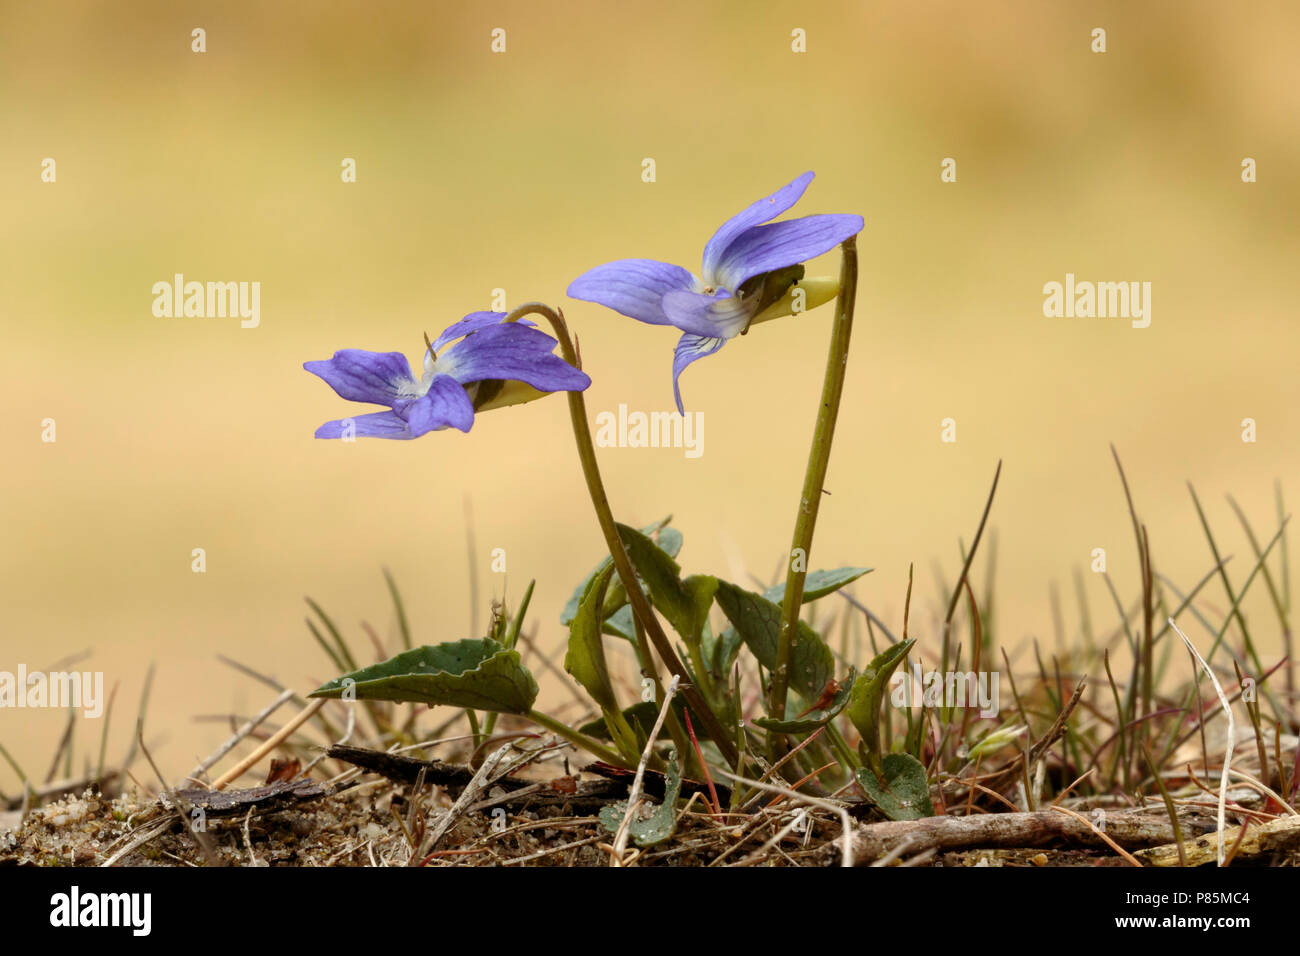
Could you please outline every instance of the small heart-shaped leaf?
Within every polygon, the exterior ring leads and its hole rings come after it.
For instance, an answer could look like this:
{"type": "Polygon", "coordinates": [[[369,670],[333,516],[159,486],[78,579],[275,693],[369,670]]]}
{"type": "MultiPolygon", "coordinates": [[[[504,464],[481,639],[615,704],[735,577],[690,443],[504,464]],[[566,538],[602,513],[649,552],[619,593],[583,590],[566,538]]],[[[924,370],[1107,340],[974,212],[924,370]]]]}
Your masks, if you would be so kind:
{"type": "MultiPolygon", "coordinates": [[[[725,581],[719,581],[716,596],[717,602],[740,637],[761,664],[770,671],[776,667],[782,607],[762,596],[725,581]]],[[[834,655],[822,639],[807,623],[800,621],[792,648],[789,669],[789,686],[810,703],[819,696],[834,673],[834,655]]],[[[725,631],[720,640],[726,642],[728,636],[725,631]]]]}
{"type": "Polygon", "coordinates": [[[913,820],[934,815],[925,767],[908,753],[887,754],[881,762],[880,776],[870,766],[857,770],[857,781],[875,805],[892,820],[913,820]]]}
{"type": "MultiPolygon", "coordinates": [[[[664,799],[647,818],[630,821],[628,828],[630,834],[638,846],[646,847],[663,841],[671,837],[675,829],[676,817],[676,803],[680,793],[682,778],[675,751],[670,751],[667,762],[664,799]]],[[[627,801],[620,801],[603,806],[598,817],[608,832],[617,833],[627,812],[627,801]]]]}

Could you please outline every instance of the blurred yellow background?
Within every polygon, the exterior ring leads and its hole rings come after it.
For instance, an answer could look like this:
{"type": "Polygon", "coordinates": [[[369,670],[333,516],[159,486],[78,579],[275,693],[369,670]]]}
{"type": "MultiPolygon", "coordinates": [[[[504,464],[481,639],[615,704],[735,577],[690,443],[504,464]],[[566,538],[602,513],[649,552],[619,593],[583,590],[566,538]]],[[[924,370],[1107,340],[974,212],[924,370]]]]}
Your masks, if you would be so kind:
{"type": "MultiPolygon", "coordinates": [[[[389,639],[395,631],[380,568],[392,567],[420,641],[470,637],[465,499],[472,497],[482,603],[539,579],[533,609],[545,647],[560,643],[559,607],[601,552],[560,398],[482,415],[469,436],[449,431],[411,442],[315,442],[316,426],[356,411],[300,366],[346,346],[420,354],[422,341],[504,289],[510,306],[535,298],[565,306],[592,377],[588,409],[670,409],[673,334],[564,297],[569,280],[601,261],[639,255],[697,267],[704,242],[727,217],[810,168],[818,177],[795,211],[864,214],[855,345],[812,565],[872,564],[855,594],[898,624],[909,561],[918,567],[914,633],[934,641],[935,563],[955,578],[959,537],[969,543],[998,458],[1006,462],[995,510],[999,641],[1052,637],[1049,586],[1058,582],[1073,637],[1072,575],[1101,546],[1125,601],[1137,597],[1135,547],[1107,442],[1119,447],[1160,570],[1187,589],[1212,565],[1184,481],[1196,483],[1239,585],[1253,560],[1223,495],[1234,494],[1266,541],[1274,529],[1273,482],[1298,501],[1297,301],[1300,8],[1290,3],[997,3],[161,3],[6,3],[0,6],[0,298],[4,468],[0,470],[0,670],[40,669],[83,649],[119,690],[109,757],[125,750],[146,666],[158,665],[147,730],[166,772],[181,773],[228,734],[194,715],[256,711],[270,692],[215,661],[224,652],[305,691],[334,675],[303,627],[303,595],[314,595],[356,639],[363,618],[389,639]],[[1123,320],[1043,318],[1043,284],[1079,279],[1152,282],[1152,326],[1138,331],[1123,320]],[[154,318],[151,286],[180,272],[190,279],[261,282],[261,321],[154,318]],[[491,549],[506,549],[508,575],[490,573],[491,549]],[[1258,160],[1258,183],[1241,182],[1242,158],[1258,160]],[[940,420],[956,419],[958,442],[940,442],[940,420]],[[206,548],[207,573],[191,573],[191,549],[206,548]],[[957,160],[957,183],[939,182],[944,157],[957,160]],[[343,158],[356,158],[357,183],[339,181],[343,158]],[[1107,29],[1107,53],[1091,52],[1093,27],[1107,29]],[[1245,417],[1258,421],[1258,443],[1240,440],[1245,417]],[[41,182],[43,158],[57,160],[57,183],[41,182]],[[190,52],[193,28],[206,29],[206,53],[190,52]],[[506,29],[507,53],[490,52],[495,27],[506,29]],[[57,443],[40,441],[44,418],[56,419],[57,443]],[[806,30],[807,53],[791,52],[793,29],[806,30]],[[645,157],[656,159],[657,182],[640,180],[645,157]]],[[[831,308],[761,326],[682,377],[688,410],[705,412],[704,456],[668,449],[603,449],[601,463],[617,515],[630,524],[675,514],[687,570],[769,576],[788,544],[824,367],[831,308]]],[[[40,777],[66,721],[58,711],[0,711],[0,742],[40,777]]],[[[1097,631],[1117,622],[1099,575],[1084,575],[1097,631]]],[[[1248,604],[1274,654],[1277,630],[1259,587],[1248,604]]],[[[97,749],[96,725],[79,728],[80,752],[97,749]]],[[[0,789],[16,791],[13,771],[0,764],[0,789]]],[[[839,268],[833,254],[809,272],[839,268]]]]}

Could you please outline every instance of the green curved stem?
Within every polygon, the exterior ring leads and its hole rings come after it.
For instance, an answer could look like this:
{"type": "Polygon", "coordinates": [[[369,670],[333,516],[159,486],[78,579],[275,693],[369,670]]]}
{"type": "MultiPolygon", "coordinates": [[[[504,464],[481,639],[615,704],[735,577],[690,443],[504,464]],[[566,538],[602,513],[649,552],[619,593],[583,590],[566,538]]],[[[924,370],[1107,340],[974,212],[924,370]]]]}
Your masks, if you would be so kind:
{"type": "Polygon", "coordinates": [[[777,651],[777,664],[772,674],[768,711],[770,717],[780,720],[785,718],[791,652],[799,621],[810,550],[829,460],[835,426],[843,390],[853,320],[858,270],[855,236],[842,243],[841,284],[832,332],[822,395],[791,545],[791,556],[799,555],[801,560],[793,562],[786,581],[777,651]]]}
{"type": "Polygon", "coordinates": [[[537,710],[532,710],[525,714],[526,718],[593,754],[606,763],[626,769],[634,770],[636,766],[635,762],[630,763],[621,755],[605,746],[598,741],[537,710]]]}
{"type": "MultiPolygon", "coordinates": [[[[634,570],[618,531],[599,470],[582,391],[569,391],[567,395],[576,445],[594,510],[612,560],[627,593],[633,611],[667,669],[681,680],[681,692],[688,706],[729,765],[736,767],[737,752],[731,738],[694,684],[664,631],[637,581],[634,570]]],[[[573,367],[581,369],[581,360],[561,313],[542,303],[532,302],[520,306],[507,315],[504,321],[515,321],[531,313],[544,317],[553,328],[564,358],[573,367]]]]}

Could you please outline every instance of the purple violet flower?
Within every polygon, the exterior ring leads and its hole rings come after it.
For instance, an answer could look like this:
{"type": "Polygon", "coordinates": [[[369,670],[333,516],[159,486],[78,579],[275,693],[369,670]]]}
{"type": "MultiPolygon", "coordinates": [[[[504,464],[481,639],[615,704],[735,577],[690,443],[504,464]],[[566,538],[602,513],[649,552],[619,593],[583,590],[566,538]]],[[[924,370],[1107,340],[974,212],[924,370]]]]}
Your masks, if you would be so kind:
{"type": "MultiPolygon", "coordinates": [[[[623,259],[595,267],[573,281],[566,292],[570,297],[598,303],[647,324],[674,326],[683,332],[676,349],[673,367],[674,394],[679,413],[685,414],[677,380],[688,365],[719,350],[729,338],[747,331],[751,323],[790,314],[791,290],[802,278],[802,262],[829,251],[864,228],[862,216],[843,214],[815,215],[778,222],[769,221],[790,209],[801,197],[815,175],[809,171],[776,192],[760,200],[726,222],[707,243],[703,253],[702,278],[679,266],[648,259],[623,259]]],[[[805,309],[824,303],[838,292],[838,283],[832,280],[806,290],[805,309]]]]}
{"type": "Polygon", "coordinates": [[[423,377],[416,379],[405,356],[399,352],[381,353],[355,349],[338,350],[330,360],[304,362],[304,368],[323,379],[345,400],[388,406],[386,410],[325,423],[314,432],[317,438],[343,438],[350,422],[357,436],[407,440],[450,426],[468,433],[476,412],[532,400],[558,390],[583,391],[590,385],[590,377],[552,353],[557,341],[525,320],[503,324],[503,312],[473,312],[447,328],[425,351],[423,377]]]}

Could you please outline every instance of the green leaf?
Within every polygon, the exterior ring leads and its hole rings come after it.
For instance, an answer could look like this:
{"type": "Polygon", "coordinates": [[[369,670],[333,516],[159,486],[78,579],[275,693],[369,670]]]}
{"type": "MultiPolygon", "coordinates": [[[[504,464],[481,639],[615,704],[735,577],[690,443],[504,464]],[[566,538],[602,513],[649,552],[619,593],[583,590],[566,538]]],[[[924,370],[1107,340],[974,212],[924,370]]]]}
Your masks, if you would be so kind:
{"type": "Polygon", "coordinates": [[[884,693],[892,674],[914,644],[916,639],[908,639],[888,647],[872,661],[853,685],[847,710],[848,716],[861,735],[863,755],[869,759],[879,759],[879,721],[884,693]]]}
{"type": "MultiPolygon", "coordinates": [[[[627,724],[635,729],[643,746],[655,724],[659,713],[659,705],[652,701],[638,703],[624,709],[622,715],[627,724]]],[[[612,739],[604,718],[597,718],[579,727],[580,732],[597,739],[604,740],[612,739]]],[[[681,720],[685,705],[680,696],[674,696],[671,707],[681,720]]],[[[659,739],[671,738],[666,725],[660,728],[659,739]]]]}
{"type": "Polygon", "coordinates": [[[688,642],[698,647],[701,643],[703,632],[708,622],[708,614],[713,604],[719,580],[711,575],[691,575],[681,582],[681,604],[673,613],[663,612],[677,632],[688,642]]]}
{"type": "MultiPolygon", "coordinates": [[[[675,831],[676,815],[675,810],[681,787],[681,774],[675,751],[669,753],[665,778],[665,794],[663,800],[648,818],[630,821],[628,828],[629,833],[638,846],[645,847],[667,840],[675,831]]],[[[627,811],[627,801],[620,801],[603,806],[598,817],[609,833],[617,834],[627,811]]]]}
{"type": "Polygon", "coordinates": [[[873,802],[892,820],[913,820],[934,815],[925,768],[916,758],[904,753],[888,754],[883,759],[880,774],[868,766],[857,770],[856,779],[873,802]]]}
{"type": "Polygon", "coordinates": [[[706,642],[706,658],[713,673],[720,679],[725,675],[730,673],[740,648],[744,646],[744,642],[738,631],[733,627],[726,627],[711,644],[706,642]]]}
{"type": "Polygon", "coordinates": [[[580,601],[577,613],[570,624],[570,636],[564,664],[566,671],[575,677],[601,709],[604,724],[621,754],[631,760],[636,760],[640,752],[636,733],[623,716],[610,680],[598,615],[605,602],[605,595],[615,570],[611,564],[592,579],[580,601]]]}
{"type": "MultiPolygon", "coordinates": [[[[716,600],[741,638],[763,667],[770,671],[776,667],[782,607],[762,596],[725,581],[719,581],[716,600]]],[[[817,699],[834,673],[834,655],[818,634],[801,620],[792,646],[789,675],[789,686],[805,699],[811,701],[817,699]]],[[[728,636],[724,633],[720,640],[725,641],[728,636]]]]}
{"type": "Polygon", "coordinates": [[[605,711],[619,712],[618,702],[612,687],[603,647],[601,631],[597,617],[614,570],[611,564],[589,581],[576,613],[570,624],[570,635],[564,663],[565,670],[576,678],[595,702],[605,711]]]}
{"type": "MultiPolygon", "coordinates": [[[[701,647],[703,660],[716,680],[720,678],[725,671],[719,667],[723,650],[721,646],[721,636],[714,633],[710,621],[706,618],[701,635],[701,647]]],[[[726,631],[735,631],[727,627],[726,631]]]]}
{"type": "Polygon", "coordinates": [[[339,699],[351,688],[356,699],[408,701],[525,715],[531,710],[538,693],[538,685],[530,672],[522,664],[519,653],[487,637],[419,647],[402,653],[384,662],[354,671],[322,686],[308,696],[339,699]]]}
{"type": "MultiPolygon", "coordinates": [[[[839,569],[814,571],[806,574],[802,602],[806,604],[832,593],[873,570],[866,567],[844,567],[839,569]]],[[[766,589],[763,596],[774,603],[781,604],[784,598],[786,583],[782,583],[766,589]]]]}
{"type": "Polygon", "coordinates": [[[654,528],[658,527],[658,534],[654,536],[657,546],[672,558],[676,558],[680,553],[683,543],[683,537],[681,532],[665,523],[671,519],[667,518],[657,526],[651,526],[641,530],[643,534],[651,535],[654,528]]]}
{"type": "Polygon", "coordinates": [[[766,717],[754,719],[754,724],[772,733],[795,734],[811,732],[823,726],[838,715],[848,703],[855,680],[855,670],[851,669],[829,706],[825,709],[811,711],[803,716],[788,720],[778,720],[766,717]]]}
{"type": "Polygon", "coordinates": [[[718,579],[707,575],[692,575],[683,581],[680,576],[680,567],[672,556],[644,534],[620,523],[618,531],[638,576],[648,589],[652,602],[679,635],[691,645],[698,646],[702,630],[718,586],[718,579]]]}
{"type": "MultiPolygon", "coordinates": [[[[640,530],[642,534],[655,536],[658,542],[657,546],[671,557],[675,558],[680,551],[683,541],[681,533],[669,526],[671,515],[640,530]]],[[[568,625],[576,614],[582,596],[596,575],[612,565],[612,559],[606,556],[594,570],[577,587],[563,609],[561,616],[561,624],[568,625]]],[[[626,595],[622,588],[622,583],[616,581],[608,593],[602,617],[607,617],[626,603],[626,595]]]]}
{"type": "Polygon", "coordinates": [[[635,624],[634,615],[630,605],[626,604],[604,620],[603,626],[604,633],[623,638],[631,642],[635,642],[635,624]]]}
{"type": "Polygon", "coordinates": [[[516,646],[526,613],[530,605],[536,582],[535,579],[529,581],[522,598],[517,612],[509,621],[503,641],[506,646],[512,648],[516,646]]]}

